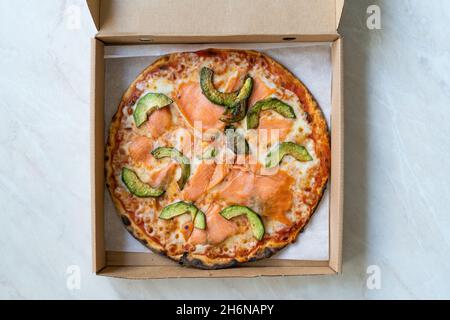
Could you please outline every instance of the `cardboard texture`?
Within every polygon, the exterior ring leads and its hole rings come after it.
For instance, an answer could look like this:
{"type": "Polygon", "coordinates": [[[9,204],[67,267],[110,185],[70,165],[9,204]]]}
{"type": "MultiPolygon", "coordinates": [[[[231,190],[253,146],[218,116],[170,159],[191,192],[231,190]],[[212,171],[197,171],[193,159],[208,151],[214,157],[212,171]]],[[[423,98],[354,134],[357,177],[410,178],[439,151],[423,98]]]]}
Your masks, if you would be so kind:
{"type": "Polygon", "coordinates": [[[256,11],[254,5],[246,1],[234,0],[157,0],[153,1],[137,0],[86,0],[98,33],[92,41],[91,64],[91,175],[93,271],[99,275],[134,279],[224,277],[285,276],[300,275],[327,275],[341,272],[342,258],[343,187],[343,55],[342,40],[337,31],[345,0],[259,0],[256,11]],[[202,270],[181,267],[168,259],[154,254],[105,251],[104,234],[104,121],[104,46],[114,44],[171,43],[246,42],[284,42],[286,41],[307,42],[316,41],[332,43],[332,87],[331,138],[332,152],[330,198],[330,216],[329,261],[301,261],[269,259],[247,264],[238,268],[218,270],[202,270]]]}

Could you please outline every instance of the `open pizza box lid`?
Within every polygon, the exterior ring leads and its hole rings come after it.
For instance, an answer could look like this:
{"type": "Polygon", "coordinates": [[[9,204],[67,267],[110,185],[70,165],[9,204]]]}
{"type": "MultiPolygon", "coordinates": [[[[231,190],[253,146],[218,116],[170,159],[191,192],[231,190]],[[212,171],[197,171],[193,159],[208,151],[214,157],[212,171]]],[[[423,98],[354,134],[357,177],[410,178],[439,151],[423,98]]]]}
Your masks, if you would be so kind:
{"type": "Polygon", "coordinates": [[[147,42],[170,42],[174,41],[193,42],[207,42],[208,37],[220,38],[224,41],[233,41],[233,37],[247,35],[250,42],[252,36],[259,39],[265,35],[268,41],[279,40],[305,40],[332,41],[338,37],[337,29],[339,24],[345,0],[281,0],[277,1],[269,0],[259,0],[255,3],[239,0],[185,0],[181,1],[169,0],[154,1],[142,0],[86,0],[98,33],[96,38],[110,42],[128,42],[132,39],[147,42]]]}

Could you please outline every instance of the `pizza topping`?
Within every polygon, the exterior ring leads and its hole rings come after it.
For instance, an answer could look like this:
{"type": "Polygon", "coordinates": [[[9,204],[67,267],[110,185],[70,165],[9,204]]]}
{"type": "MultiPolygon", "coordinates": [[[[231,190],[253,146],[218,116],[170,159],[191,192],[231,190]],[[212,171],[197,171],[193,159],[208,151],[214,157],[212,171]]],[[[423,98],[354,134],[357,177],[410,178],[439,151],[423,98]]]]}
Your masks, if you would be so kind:
{"type": "Polygon", "coordinates": [[[228,123],[233,123],[238,122],[244,119],[247,113],[248,99],[252,91],[253,85],[253,80],[251,77],[247,76],[243,86],[239,92],[238,97],[237,95],[236,100],[231,106],[227,106],[224,113],[224,116],[221,117],[221,121],[228,123]]]}
{"type": "Polygon", "coordinates": [[[150,153],[153,147],[153,143],[152,140],[144,136],[138,136],[134,138],[133,138],[128,148],[129,153],[130,157],[135,164],[138,164],[148,162],[151,158],[151,153],[150,153]]]}
{"type": "Polygon", "coordinates": [[[222,121],[228,123],[234,123],[240,121],[245,118],[247,111],[247,101],[251,94],[253,87],[253,80],[250,76],[246,76],[244,83],[241,89],[237,91],[226,93],[220,92],[215,88],[213,78],[214,72],[211,68],[203,67],[200,73],[200,85],[203,93],[208,100],[215,104],[220,105],[225,107],[224,115],[219,119],[222,121]]]}
{"type": "Polygon", "coordinates": [[[152,185],[162,188],[163,187],[167,187],[168,184],[172,177],[175,173],[177,166],[175,163],[170,163],[169,165],[164,168],[152,173],[150,177],[150,181],[152,185]]]}
{"type": "Polygon", "coordinates": [[[275,92],[275,90],[268,87],[264,82],[264,81],[259,78],[255,77],[254,80],[252,93],[249,99],[249,105],[252,106],[257,102],[268,97],[270,95],[275,92]]]}
{"type": "Polygon", "coordinates": [[[238,232],[238,228],[235,223],[226,219],[220,215],[220,211],[221,207],[215,204],[213,204],[206,213],[206,226],[207,226],[205,230],[198,229],[194,229],[189,239],[189,243],[193,245],[201,244],[204,245],[206,244],[215,245],[219,244],[238,232]]]}
{"type": "Polygon", "coordinates": [[[192,232],[190,237],[189,239],[189,243],[195,246],[195,245],[200,244],[206,244],[207,242],[207,238],[208,234],[207,234],[206,230],[199,229],[195,228],[192,232]]]}
{"type": "Polygon", "coordinates": [[[136,126],[139,127],[147,120],[149,114],[156,110],[164,107],[169,105],[173,102],[170,98],[163,94],[159,93],[149,93],[139,99],[133,114],[136,126]]]}
{"type": "Polygon", "coordinates": [[[264,141],[271,145],[272,144],[285,139],[291,131],[293,126],[293,120],[280,117],[274,117],[262,116],[259,122],[258,133],[258,140],[261,145],[264,141]]]}
{"type": "Polygon", "coordinates": [[[258,127],[259,123],[259,119],[261,111],[272,110],[276,112],[286,118],[292,119],[296,118],[293,108],[289,105],[275,98],[269,98],[264,100],[258,101],[251,109],[247,117],[247,129],[254,129],[258,127]]]}
{"type": "Polygon", "coordinates": [[[214,162],[207,161],[209,162],[203,162],[198,166],[196,171],[189,180],[182,194],[183,198],[188,201],[196,201],[206,192],[211,179],[215,171],[216,165],[214,162]]]}
{"type": "Polygon", "coordinates": [[[192,220],[194,224],[194,228],[201,229],[206,229],[206,222],[204,213],[192,204],[187,203],[182,201],[179,202],[173,203],[165,207],[160,213],[159,218],[164,220],[168,220],[181,215],[186,214],[190,214],[192,220]]]}
{"type": "Polygon", "coordinates": [[[220,215],[220,206],[216,205],[212,205],[206,213],[207,225],[207,240],[209,244],[215,245],[220,243],[238,232],[238,228],[235,223],[226,219],[220,215]]]}
{"type": "Polygon", "coordinates": [[[169,108],[164,108],[153,111],[150,115],[146,124],[146,127],[149,131],[152,137],[155,138],[159,137],[170,129],[172,122],[172,115],[169,108]]]}
{"type": "Polygon", "coordinates": [[[124,167],[122,170],[122,180],[126,186],[129,191],[134,195],[138,197],[157,197],[161,196],[164,192],[164,190],[159,188],[154,188],[147,184],[141,181],[137,175],[133,170],[124,167]]]}
{"type": "Polygon", "coordinates": [[[200,86],[194,82],[190,82],[188,83],[184,83],[180,85],[176,100],[180,111],[191,126],[194,126],[197,121],[201,122],[203,132],[210,129],[223,129],[224,123],[220,119],[223,112],[223,108],[210,102],[202,93],[200,86]]]}
{"type": "Polygon", "coordinates": [[[292,142],[284,142],[277,145],[273,150],[268,153],[266,160],[266,164],[265,164],[267,168],[272,168],[278,165],[286,155],[290,155],[299,161],[304,162],[312,161],[313,159],[305,147],[299,145],[292,142]]]}
{"type": "Polygon", "coordinates": [[[263,237],[265,232],[264,225],[261,219],[257,213],[248,207],[235,205],[234,206],[230,206],[222,210],[220,213],[225,219],[229,220],[242,215],[246,215],[250,224],[254,236],[259,242],[263,237]]]}
{"type": "Polygon", "coordinates": [[[218,198],[224,200],[226,203],[231,204],[248,205],[253,192],[255,176],[252,172],[248,172],[237,168],[233,168],[228,175],[224,181],[221,185],[218,194],[218,198]]]}
{"type": "Polygon", "coordinates": [[[230,169],[228,164],[217,164],[215,168],[214,172],[209,182],[207,189],[209,190],[220,184],[227,175],[229,173],[230,169]]]}
{"type": "Polygon", "coordinates": [[[266,176],[255,174],[254,172],[245,170],[242,168],[234,167],[224,181],[220,186],[216,197],[230,205],[241,205],[250,206],[261,209],[261,214],[272,218],[285,224],[290,224],[285,215],[292,207],[292,194],[291,187],[294,183],[294,179],[284,171],[280,170],[275,174],[266,176]]]}
{"type": "Polygon", "coordinates": [[[151,152],[153,156],[157,159],[170,158],[174,160],[180,164],[181,168],[181,176],[178,181],[178,185],[181,191],[184,186],[190,175],[190,162],[188,158],[184,156],[181,152],[174,148],[168,147],[159,147],[151,152]]]}
{"type": "Polygon", "coordinates": [[[211,69],[206,67],[202,67],[200,74],[200,84],[202,92],[207,99],[213,103],[217,105],[229,107],[233,106],[239,94],[239,90],[234,92],[229,92],[227,93],[218,91],[215,87],[213,79],[214,75],[214,71],[211,69]]]}
{"type": "Polygon", "coordinates": [[[278,221],[289,226],[292,222],[286,217],[286,213],[292,208],[293,200],[293,196],[291,188],[294,183],[294,178],[283,170],[278,170],[277,174],[264,176],[265,175],[257,175],[255,178],[255,185],[254,189],[255,199],[255,207],[259,208],[258,212],[262,215],[278,221]]]}

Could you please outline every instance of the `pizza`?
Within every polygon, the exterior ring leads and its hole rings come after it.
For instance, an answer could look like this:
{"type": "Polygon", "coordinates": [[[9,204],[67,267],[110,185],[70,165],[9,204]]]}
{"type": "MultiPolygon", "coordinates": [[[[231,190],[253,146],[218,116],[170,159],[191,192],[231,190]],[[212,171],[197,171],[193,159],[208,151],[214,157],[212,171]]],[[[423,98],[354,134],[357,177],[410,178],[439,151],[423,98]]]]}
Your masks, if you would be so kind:
{"type": "Polygon", "coordinates": [[[281,65],[266,55],[255,51],[208,49],[203,51],[175,53],[161,57],[144,70],[126,91],[112,120],[106,150],[106,183],[113,201],[123,222],[132,235],[153,251],[164,255],[186,266],[208,269],[224,268],[269,257],[295,240],[315,211],[326,187],[330,171],[330,142],[327,124],[320,107],[303,83],[281,65]]]}

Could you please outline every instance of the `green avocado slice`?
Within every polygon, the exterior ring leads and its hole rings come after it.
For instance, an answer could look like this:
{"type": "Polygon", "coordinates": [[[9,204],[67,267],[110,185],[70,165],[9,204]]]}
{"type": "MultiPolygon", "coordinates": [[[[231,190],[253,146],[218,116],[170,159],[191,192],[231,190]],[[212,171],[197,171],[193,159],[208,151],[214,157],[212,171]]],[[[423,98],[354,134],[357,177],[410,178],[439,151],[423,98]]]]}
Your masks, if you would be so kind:
{"type": "Polygon", "coordinates": [[[282,160],[285,155],[289,155],[294,157],[297,161],[306,162],[314,160],[312,157],[304,146],[301,146],[292,142],[283,142],[275,147],[274,149],[269,152],[266,158],[266,162],[265,166],[268,168],[272,168],[278,165],[282,160]]]}
{"type": "Polygon", "coordinates": [[[259,119],[261,111],[269,110],[273,110],[283,116],[287,118],[294,119],[296,118],[293,108],[289,105],[283,102],[276,98],[270,98],[258,101],[250,110],[247,116],[247,129],[256,129],[259,125],[259,119]]]}
{"type": "Polygon", "coordinates": [[[253,87],[253,79],[249,76],[247,76],[244,82],[244,84],[240,90],[238,95],[234,103],[231,107],[227,107],[225,111],[224,116],[222,116],[220,120],[226,123],[233,123],[238,122],[244,119],[247,113],[248,99],[252,93],[253,87]]]}
{"type": "Polygon", "coordinates": [[[183,189],[190,175],[190,163],[189,159],[176,149],[171,147],[158,147],[151,152],[153,156],[157,159],[167,158],[167,157],[172,159],[178,162],[181,166],[181,178],[177,181],[181,191],[183,189]]]}
{"type": "Polygon", "coordinates": [[[122,170],[122,180],[126,186],[129,191],[134,195],[141,198],[150,197],[158,197],[162,195],[165,191],[159,188],[154,188],[147,184],[141,181],[137,175],[134,171],[128,168],[124,167],[122,170]]]}
{"type": "Polygon", "coordinates": [[[225,219],[229,220],[235,217],[240,216],[245,214],[246,215],[251,226],[252,231],[254,236],[258,241],[262,239],[264,235],[265,231],[264,225],[261,219],[257,213],[251,209],[245,206],[233,205],[223,209],[220,213],[225,219]]]}
{"type": "Polygon", "coordinates": [[[214,85],[213,79],[214,75],[214,71],[207,67],[203,67],[200,72],[200,85],[203,93],[206,97],[210,101],[215,104],[223,106],[230,107],[235,103],[236,99],[239,94],[239,91],[232,92],[228,93],[224,93],[217,90],[214,85]]]}
{"type": "Polygon", "coordinates": [[[181,201],[180,202],[173,203],[165,207],[161,212],[159,216],[160,219],[168,220],[181,215],[189,213],[194,224],[194,227],[198,229],[206,229],[206,221],[205,214],[194,205],[192,204],[181,201]]]}
{"type": "Polygon", "coordinates": [[[199,209],[195,217],[194,222],[194,226],[195,228],[204,230],[206,227],[206,217],[204,213],[200,210],[199,209]]]}
{"type": "Polygon", "coordinates": [[[135,109],[133,115],[136,126],[139,127],[145,122],[147,121],[149,114],[156,110],[164,107],[174,102],[171,99],[165,95],[160,93],[149,93],[144,96],[138,101],[135,109]]]}

